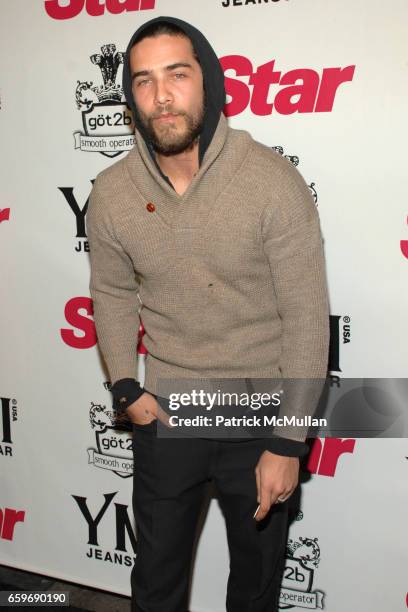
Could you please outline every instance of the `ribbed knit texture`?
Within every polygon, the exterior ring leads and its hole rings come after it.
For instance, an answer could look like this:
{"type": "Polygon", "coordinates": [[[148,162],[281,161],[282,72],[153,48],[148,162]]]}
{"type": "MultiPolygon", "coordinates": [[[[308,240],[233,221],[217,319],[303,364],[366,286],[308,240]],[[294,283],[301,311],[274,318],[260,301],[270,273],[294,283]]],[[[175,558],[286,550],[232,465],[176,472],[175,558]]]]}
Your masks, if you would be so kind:
{"type": "MultiPolygon", "coordinates": [[[[319,217],[310,190],[296,168],[286,159],[266,146],[255,141],[247,132],[230,128],[222,114],[217,129],[199,170],[182,197],[160,176],[140,134],[136,131],[136,144],[128,155],[99,174],[92,189],[87,214],[87,225],[91,262],[90,291],[94,307],[94,317],[99,345],[107,365],[112,383],[124,378],[137,378],[137,336],[140,315],[145,328],[144,343],[148,351],[144,389],[160,395],[159,379],[202,378],[277,378],[324,379],[327,371],[329,335],[329,309],[319,217]],[[145,207],[153,202],[155,209],[152,213],[145,207]]],[[[312,413],[310,402],[316,403],[319,394],[313,388],[309,397],[301,396],[287,412],[298,416],[312,413]]],[[[293,429],[288,437],[303,442],[306,431],[293,429]]]]}

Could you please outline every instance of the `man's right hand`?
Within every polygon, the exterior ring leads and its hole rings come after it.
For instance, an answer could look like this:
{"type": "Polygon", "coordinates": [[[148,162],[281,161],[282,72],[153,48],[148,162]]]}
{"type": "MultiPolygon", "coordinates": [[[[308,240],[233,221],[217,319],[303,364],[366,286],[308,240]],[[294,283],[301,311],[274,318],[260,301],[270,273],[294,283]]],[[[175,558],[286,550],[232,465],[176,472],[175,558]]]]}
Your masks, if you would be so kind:
{"type": "Polygon", "coordinates": [[[132,422],[139,425],[146,425],[158,418],[160,420],[166,425],[170,427],[169,422],[169,418],[165,411],[161,407],[153,395],[145,391],[138,399],[127,407],[126,413],[132,422]]]}

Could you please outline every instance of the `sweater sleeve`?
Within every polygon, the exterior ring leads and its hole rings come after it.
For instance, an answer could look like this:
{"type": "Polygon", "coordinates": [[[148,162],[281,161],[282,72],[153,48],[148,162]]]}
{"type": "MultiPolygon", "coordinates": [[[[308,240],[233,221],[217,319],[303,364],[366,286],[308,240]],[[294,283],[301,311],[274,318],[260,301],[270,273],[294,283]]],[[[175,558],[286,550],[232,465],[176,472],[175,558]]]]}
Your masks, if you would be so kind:
{"type": "Polygon", "coordinates": [[[104,204],[104,199],[97,177],[90,195],[86,219],[86,223],[90,256],[90,277],[89,288],[93,303],[93,312],[98,344],[107,367],[112,385],[111,390],[113,394],[115,408],[120,411],[124,411],[130,403],[139,397],[144,392],[137,381],[137,347],[139,324],[139,306],[138,291],[139,285],[131,259],[115,236],[109,216],[109,210],[104,204]]]}
{"type": "MultiPolygon", "coordinates": [[[[278,417],[293,417],[302,419],[307,416],[313,417],[323,388],[327,373],[329,348],[329,306],[322,238],[318,213],[312,195],[302,176],[291,163],[285,161],[276,188],[274,203],[265,209],[262,221],[262,233],[264,250],[269,262],[281,325],[281,350],[279,367],[282,375],[282,399],[278,417]]],[[[303,456],[310,450],[305,442],[309,426],[294,424],[275,428],[273,435],[268,441],[269,450],[278,454],[290,456],[303,456]]]]}

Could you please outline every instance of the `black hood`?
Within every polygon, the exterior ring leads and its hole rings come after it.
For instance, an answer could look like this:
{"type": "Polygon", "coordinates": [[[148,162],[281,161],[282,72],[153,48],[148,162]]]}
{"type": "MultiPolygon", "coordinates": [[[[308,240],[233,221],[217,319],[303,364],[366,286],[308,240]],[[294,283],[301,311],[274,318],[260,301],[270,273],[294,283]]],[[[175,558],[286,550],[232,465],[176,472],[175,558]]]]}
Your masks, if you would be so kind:
{"type": "Polygon", "coordinates": [[[171,17],[157,17],[145,23],[136,30],[129,43],[125,54],[123,70],[123,90],[127,103],[131,110],[136,128],[140,132],[153,156],[153,149],[141,122],[132,94],[132,83],[129,58],[131,49],[145,29],[152,24],[162,22],[170,23],[179,27],[188,36],[199,59],[202,71],[205,95],[205,110],[203,126],[199,141],[199,163],[201,164],[205,152],[211,141],[219,121],[220,115],[224,107],[226,99],[223,71],[216,54],[208,41],[200,31],[185,21],[171,17]]]}

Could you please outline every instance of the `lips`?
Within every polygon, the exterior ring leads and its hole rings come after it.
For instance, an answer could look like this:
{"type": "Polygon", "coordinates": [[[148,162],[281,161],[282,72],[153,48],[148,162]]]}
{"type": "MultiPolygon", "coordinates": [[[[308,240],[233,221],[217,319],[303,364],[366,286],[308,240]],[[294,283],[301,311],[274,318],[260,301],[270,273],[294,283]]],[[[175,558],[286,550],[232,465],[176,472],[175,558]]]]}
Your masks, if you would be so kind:
{"type": "Polygon", "coordinates": [[[176,114],[168,113],[164,114],[163,114],[156,118],[156,120],[161,121],[170,121],[174,120],[177,116],[176,114]]]}

